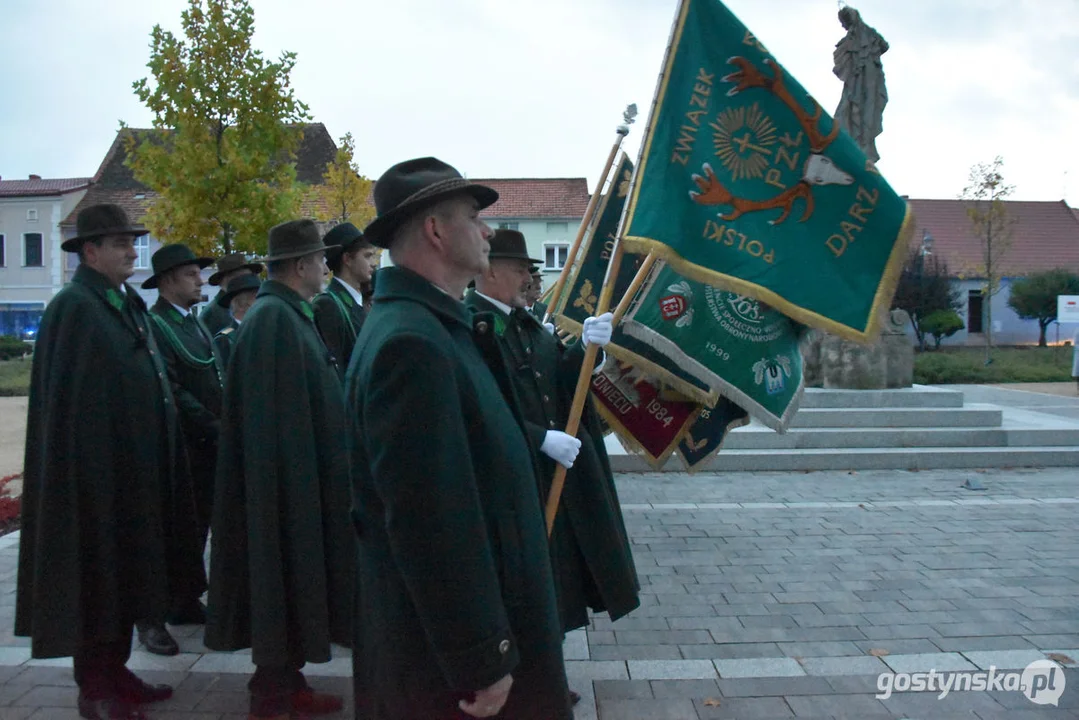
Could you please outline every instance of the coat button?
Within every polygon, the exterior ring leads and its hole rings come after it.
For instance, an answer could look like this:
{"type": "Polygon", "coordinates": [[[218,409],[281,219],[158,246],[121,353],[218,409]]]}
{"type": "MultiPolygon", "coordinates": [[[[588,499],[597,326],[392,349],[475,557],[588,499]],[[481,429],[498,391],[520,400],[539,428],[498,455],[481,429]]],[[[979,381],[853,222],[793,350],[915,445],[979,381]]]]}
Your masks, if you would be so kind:
{"type": "Polygon", "coordinates": [[[541,378],[542,376],[542,375],[539,371],[535,371],[535,377],[537,378],[541,378]]]}
{"type": "Polygon", "coordinates": [[[505,655],[509,652],[510,648],[510,640],[505,639],[500,642],[498,649],[501,655],[505,655]]]}
{"type": "Polygon", "coordinates": [[[549,427],[553,428],[555,427],[555,423],[552,419],[552,421],[549,421],[549,427]]]}
{"type": "Polygon", "coordinates": [[[548,395],[544,395],[543,398],[544,402],[550,402],[550,399],[548,395]]]}
{"type": "Polygon", "coordinates": [[[483,322],[481,321],[476,324],[475,328],[478,333],[483,334],[487,332],[489,326],[487,322],[483,322]]]}

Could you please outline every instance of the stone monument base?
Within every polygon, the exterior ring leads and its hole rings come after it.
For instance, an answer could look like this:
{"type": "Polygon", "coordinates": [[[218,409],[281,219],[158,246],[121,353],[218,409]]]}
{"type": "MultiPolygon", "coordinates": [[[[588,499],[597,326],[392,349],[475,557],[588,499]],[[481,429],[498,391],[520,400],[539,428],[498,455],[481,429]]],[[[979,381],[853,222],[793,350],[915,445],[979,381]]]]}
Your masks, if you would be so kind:
{"type": "Polygon", "coordinates": [[[870,345],[859,344],[828,333],[818,332],[812,333],[803,346],[805,386],[820,387],[831,389],[857,389],[870,390],[912,387],[914,347],[905,331],[905,327],[910,318],[904,310],[893,310],[885,319],[880,339],[870,345]]]}

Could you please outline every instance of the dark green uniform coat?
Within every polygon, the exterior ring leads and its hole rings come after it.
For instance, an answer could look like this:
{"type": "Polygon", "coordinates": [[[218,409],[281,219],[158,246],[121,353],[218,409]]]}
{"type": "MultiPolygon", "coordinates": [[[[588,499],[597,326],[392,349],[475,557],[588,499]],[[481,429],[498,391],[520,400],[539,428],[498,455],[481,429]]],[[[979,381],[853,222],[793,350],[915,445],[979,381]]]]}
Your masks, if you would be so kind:
{"type": "Polygon", "coordinates": [[[82,264],[69,284],[49,303],[41,324],[33,358],[26,445],[15,633],[31,637],[33,657],[71,656],[86,642],[130,641],[132,621],[164,622],[173,593],[201,593],[206,580],[197,551],[190,482],[176,454],[179,438],[175,405],[166,372],[152,335],[144,301],[128,286],[124,295],[97,272],[82,264]],[[182,563],[196,555],[198,566],[182,563]]]}
{"type": "Polygon", "coordinates": [[[193,485],[201,537],[205,540],[211,517],[222,398],[222,367],[209,334],[194,313],[184,316],[168,301],[160,297],[150,311],[155,339],[165,361],[182,428],[193,485]]]}
{"type": "Polygon", "coordinates": [[[213,337],[222,330],[228,327],[236,327],[237,323],[232,317],[228,307],[221,306],[218,301],[220,294],[204,306],[199,316],[200,320],[213,337]]]}
{"type": "Polygon", "coordinates": [[[326,345],[337,361],[342,378],[348,366],[352,351],[366,315],[366,309],[359,304],[340,280],[333,278],[329,284],[326,291],[316,296],[313,301],[316,325],[326,345]]]}
{"type": "Polygon", "coordinates": [[[537,300],[531,307],[529,311],[535,317],[542,323],[548,309],[547,305],[541,301],[537,300]]]}
{"type": "MultiPolygon", "coordinates": [[[[588,608],[606,612],[615,620],[639,606],[639,583],[601,430],[589,401],[578,436],[582,443],[581,451],[567,476],[550,543],[564,631],[588,625],[588,608]]],[[[584,353],[579,344],[568,350],[557,338],[546,330],[534,316],[521,308],[508,317],[483,297],[470,291],[465,302],[476,311],[496,313],[503,323],[499,336],[512,371],[514,388],[519,398],[531,443],[538,450],[548,430],[564,431],[584,353]]],[[[540,453],[539,492],[545,506],[557,463],[540,453]]]]}
{"type": "Polygon", "coordinates": [[[314,325],[310,305],[286,285],[270,280],[263,283],[240,328],[226,378],[211,541],[210,590],[205,643],[213,650],[234,650],[251,647],[254,664],[279,667],[305,662],[327,662],[331,657],[330,641],[349,645],[350,638],[356,544],[349,519],[349,472],[343,394],[337,370],[314,325]]]}
{"type": "Polygon", "coordinates": [[[214,338],[214,344],[216,352],[223,368],[227,372],[230,361],[238,327],[228,327],[216,334],[214,338]]]}
{"type": "Polygon", "coordinates": [[[354,650],[356,717],[365,720],[437,720],[463,717],[456,703],[512,672],[514,684],[500,719],[557,720],[571,718],[545,528],[537,497],[532,456],[488,315],[472,318],[465,306],[406,268],[380,268],[373,307],[361,333],[347,377],[346,391],[353,428],[354,512],[360,541],[357,640],[354,650]]]}

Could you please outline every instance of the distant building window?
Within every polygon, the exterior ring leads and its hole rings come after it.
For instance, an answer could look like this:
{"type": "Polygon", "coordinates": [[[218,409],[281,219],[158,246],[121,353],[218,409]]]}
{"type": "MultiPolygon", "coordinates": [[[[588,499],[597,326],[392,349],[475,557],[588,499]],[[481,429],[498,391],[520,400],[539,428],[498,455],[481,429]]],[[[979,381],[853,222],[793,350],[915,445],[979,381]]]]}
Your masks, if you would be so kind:
{"type": "Polygon", "coordinates": [[[24,267],[43,267],[43,235],[40,233],[24,233],[24,267]]]}
{"type": "Polygon", "coordinates": [[[568,222],[549,222],[546,224],[548,236],[555,235],[561,237],[565,237],[568,232],[568,222]]]}
{"type": "Polygon", "coordinates": [[[549,270],[561,270],[565,265],[567,260],[569,247],[568,243],[544,243],[544,269],[549,270]]]}
{"type": "Polygon", "coordinates": [[[26,220],[29,222],[38,222],[38,209],[28,209],[26,213],[26,220]]]}
{"type": "Polygon", "coordinates": [[[4,234],[0,234],[0,267],[6,267],[6,253],[5,246],[6,248],[5,238],[4,234]]]}
{"type": "Polygon", "coordinates": [[[134,269],[149,269],[151,265],[150,261],[149,242],[149,235],[144,235],[137,238],[134,243],[134,247],[138,254],[138,258],[135,263],[134,269]]]}
{"type": "Polygon", "coordinates": [[[515,222],[501,222],[498,225],[499,230],[500,229],[519,231],[519,223],[515,222]]]}

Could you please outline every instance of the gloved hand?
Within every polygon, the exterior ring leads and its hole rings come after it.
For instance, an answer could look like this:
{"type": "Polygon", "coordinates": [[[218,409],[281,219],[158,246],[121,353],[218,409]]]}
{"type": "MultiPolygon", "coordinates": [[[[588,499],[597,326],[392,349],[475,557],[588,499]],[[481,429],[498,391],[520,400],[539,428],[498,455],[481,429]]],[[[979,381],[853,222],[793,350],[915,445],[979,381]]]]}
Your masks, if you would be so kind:
{"type": "Polygon", "coordinates": [[[556,331],[555,325],[552,323],[543,323],[543,327],[551,334],[554,335],[556,331]]]}
{"type": "Polygon", "coordinates": [[[611,341],[613,330],[613,313],[607,312],[600,316],[587,318],[583,323],[582,338],[585,347],[592,342],[602,348],[611,341]]]}
{"type": "Polygon", "coordinates": [[[539,450],[567,469],[572,467],[581,447],[581,441],[575,437],[563,432],[554,430],[548,430],[539,450]]]}

